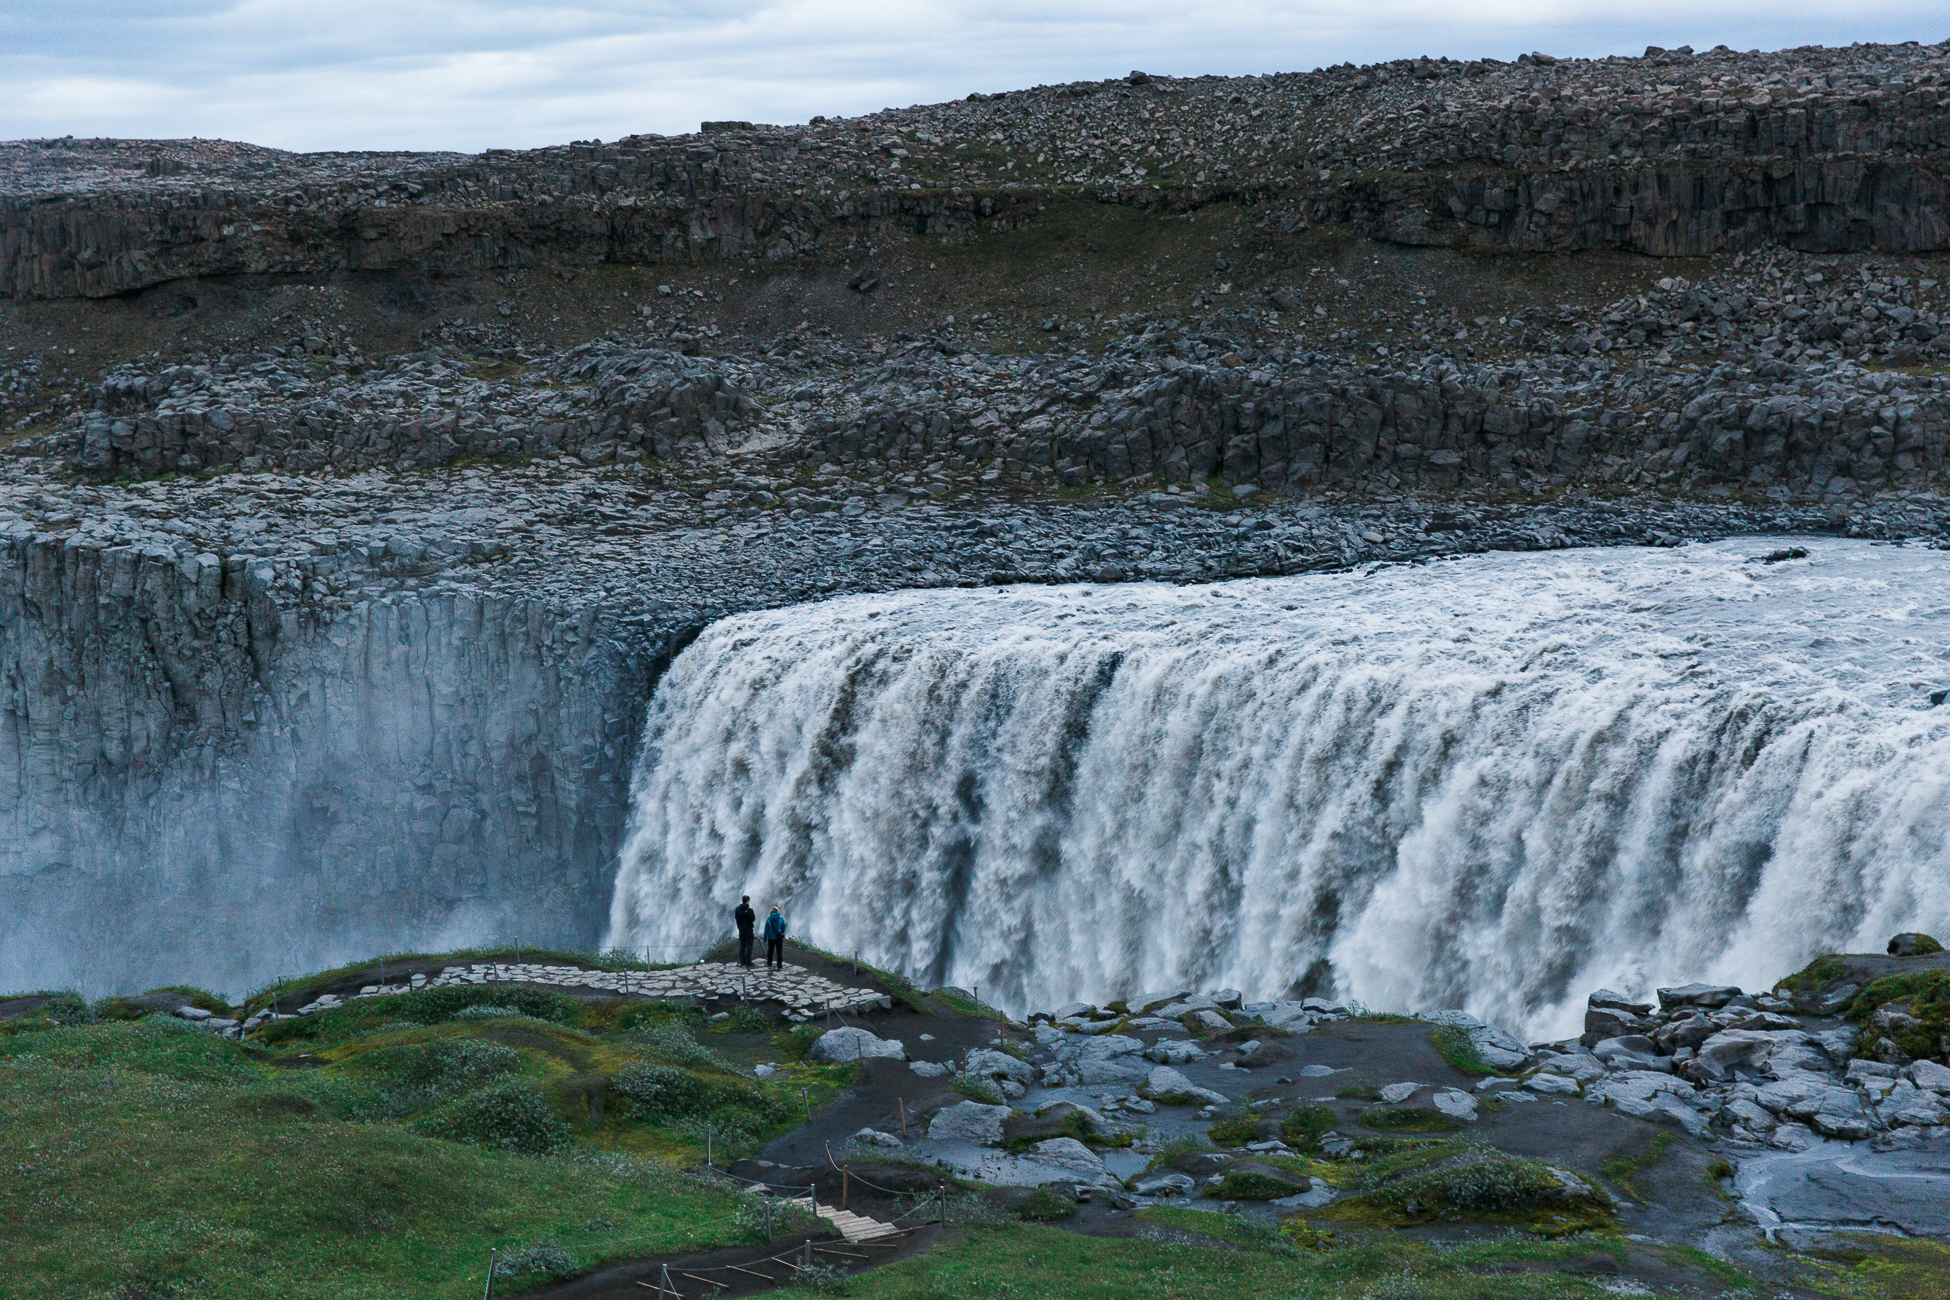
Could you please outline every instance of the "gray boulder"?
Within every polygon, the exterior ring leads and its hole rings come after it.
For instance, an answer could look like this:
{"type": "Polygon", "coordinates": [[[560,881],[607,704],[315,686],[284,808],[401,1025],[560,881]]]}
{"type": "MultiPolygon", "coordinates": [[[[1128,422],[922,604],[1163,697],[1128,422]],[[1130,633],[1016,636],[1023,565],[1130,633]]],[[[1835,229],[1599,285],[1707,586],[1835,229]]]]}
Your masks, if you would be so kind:
{"type": "Polygon", "coordinates": [[[1137,1177],[1129,1186],[1133,1193],[1144,1196],[1164,1197],[1181,1195],[1189,1196],[1194,1189],[1196,1184],[1190,1176],[1172,1171],[1159,1171],[1137,1177]]]}
{"type": "Polygon", "coordinates": [[[1950,1093],[1950,1069],[1934,1061],[1920,1060],[1905,1067],[1904,1074],[1920,1089],[1940,1093],[1950,1093]]]}
{"type": "Polygon", "coordinates": [[[1035,1079],[1035,1067],[1028,1063],[1001,1051],[983,1048],[969,1051],[965,1071],[968,1075],[984,1078],[1007,1078],[1026,1085],[1035,1079]]]}
{"type": "Polygon", "coordinates": [[[1085,1178],[1091,1178],[1103,1173],[1105,1167],[1102,1158],[1076,1139],[1067,1136],[1049,1139],[1034,1143],[1024,1153],[1025,1158],[1041,1164],[1071,1172],[1085,1178]]]}
{"type": "Polygon", "coordinates": [[[915,1075],[926,1078],[936,1078],[946,1076],[952,1072],[952,1066],[947,1063],[922,1061],[910,1062],[910,1068],[915,1075]]]}
{"type": "Polygon", "coordinates": [[[1693,1060],[1687,1063],[1686,1073],[1700,1081],[1725,1082],[1733,1077],[1736,1068],[1756,1069],[1770,1057],[1778,1044],[1772,1033],[1735,1029],[1728,1029],[1712,1036],[1701,1043],[1693,1060]]]}
{"type": "Polygon", "coordinates": [[[1194,991],[1181,989],[1151,992],[1143,994],[1126,1002],[1127,1007],[1133,1012],[1146,1012],[1192,996],[1194,991]]]}
{"type": "Polygon", "coordinates": [[[823,1033],[813,1044],[809,1054],[814,1061],[824,1064],[836,1064],[865,1059],[905,1059],[904,1044],[899,1040],[884,1040],[866,1030],[848,1026],[823,1033]]]}
{"type": "Polygon", "coordinates": [[[1640,1016],[1616,1009],[1603,1007],[1590,1007],[1586,1012],[1581,1040],[1587,1047],[1605,1039],[1640,1033],[1651,1026],[1640,1016]]]}
{"type": "Polygon", "coordinates": [[[1229,1099],[1222,1094],[1194,1085],[1189,1078],[1174,1068],[1167,1066],[1158,1066],[1149,1071],[1145,1085],[1148,1092],[1157,1097],[1185,1098],[1212,1104],[1225,1104],[1229,1099]]]}
{"type": "Polygon", "coordinates": [[[1004,1123],[1011,1113],[1009,1107],[988,1105],[970,1100],[939,1111],[930,1122],[927,1136],[933,1141],[982,1145],[1001,1142],[1004,1123]]]}
{"type": "Polygon", "coordinates": [[[1742,990],[1733,986],[1715,986],[1697,983],[1671,988],[1662,988],[1655,991],[1662,1008],[1669,1011],[1684,1007],[1696,1007],[1710,1009],[1722,1008],[1737,997],[1741,996],[1742,990]]]}

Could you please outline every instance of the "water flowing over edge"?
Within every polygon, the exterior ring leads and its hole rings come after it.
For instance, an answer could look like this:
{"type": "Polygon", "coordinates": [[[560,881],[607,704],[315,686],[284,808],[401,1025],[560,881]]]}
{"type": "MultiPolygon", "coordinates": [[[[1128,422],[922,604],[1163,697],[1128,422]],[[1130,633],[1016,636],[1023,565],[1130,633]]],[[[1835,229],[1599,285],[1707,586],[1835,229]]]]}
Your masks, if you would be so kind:
{"type": "Polygon", "coordinates": [[[902,593],[738,616],[713,625],[677,660],[651,702],[608,939],[664,949],[720,936],[740,893],[783,907],[799,935],[931,982],[982,986],[984,997],[1020,1009],[1175,985],[1234,986],[1255,997],[1331,992],[1381,1009],[1455,1006],[1541,1034],[1572,1031],[1585,991],[1707,978],[1759,987],[1827,949],[1878,947],[1892,930],[1950,924],[1950,720],[1904,694],[1940,675],[1950,605],[1940,557],[1826,542],[1798,566],[1757,566],[1747,545],[1490,557],[1433,567],[1176,588],[1137,586],[902,593]]]}

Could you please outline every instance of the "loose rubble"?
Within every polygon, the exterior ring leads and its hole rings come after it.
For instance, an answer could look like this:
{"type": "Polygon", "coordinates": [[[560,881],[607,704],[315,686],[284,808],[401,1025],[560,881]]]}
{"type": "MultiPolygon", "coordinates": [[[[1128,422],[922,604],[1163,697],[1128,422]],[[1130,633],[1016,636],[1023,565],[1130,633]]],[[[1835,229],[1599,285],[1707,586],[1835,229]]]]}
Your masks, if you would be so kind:
{"type": "MultiPolygon", "coordinates": [[[[1420,1013],[1423,1024],[1461,1028],[1478,1057],[1509,1072],[1479,1080],[1473,1093],[1404,1079],[1364,1092],[1382,1107],[1422,1107],[1466,1128],[1492,1106],[1577,1101],[1671,1127],[1730,1152],[1803,1151],[1822,1141],[1865,1142],[1877,1152],[1906,1149],[1950,1121],[1950,1036],[1943,1027],[1950,996],[1950,966],[1921,935],[1913,959],[1828,958],[1766,993],[1698,983],[1658,989],[1655,1002],[1638,1002],[1607,989],[1591,993],[1582,1036],[1561,1042],[1527,1044],[1458,1010],[1420,1013]],[[1837,1017],[1834,995],[1856,965],[1875,993],[1837,1017]],[[1883,1035],[1893,1027],[1932,1055],[1913,1057],[1883,1035]]],[[[1251,1077],[1263,1040],[1240,1035],[1297,1036],[1369,1013],[1324,999],[1248,1002],[1232,989],[1203,994],[1181,989],[1143,993],[1102,1007],[1076,1003],[1026,1017],[1028,1040],[1019,1054],[971,1050],[959,1064],[914,1061],[915,1073],[934,1078],[951,1072],[1020,1099],[1031,1089],[1048,1098],[1094,1094],[1094,1105],[1044,1099],[1032,1113],[970,1100],[937,1111],[919,1153],[943,1155],[991,1180],[1017,1183],[1070,1175],[1144,1200],[1193,1195],[1227,1196],[1227,1177],[1252,1172],[1253,1156],[1292,1153],[1276,1122],[1228,1150],[1204,1152],[1198,1171],[1185,1163],[1121,1177],[1105,1167],[1103,1151],[1015,1141],[1080,1119],[1078,1134],[1100,1144],[1134,1140],[1137,1156],[1158,1152],[1160,1107],[1192,1112],[1200,1123],[1237,1110],[1265,1080],[1251,1077]],[[1177,1067],[1190,1063],[1242,1072],[1238,1099],[1195,1083],[1177,1067]],[[1020,1149],[1013,1157],[981,1153],[1007,1140],[1020,1149]]],[[[1344,1154],[1361,1140],[1327,1131],[1317,1141],[1325,1154],[1344,1154]]],[[[1293,1187],[1294,1205],[1331,1202],[1332,1188],[1293,1187]]],[[[1308,1064],[1298,1076],[1327,1079],[1335,1070],[1308,1064]]]]}

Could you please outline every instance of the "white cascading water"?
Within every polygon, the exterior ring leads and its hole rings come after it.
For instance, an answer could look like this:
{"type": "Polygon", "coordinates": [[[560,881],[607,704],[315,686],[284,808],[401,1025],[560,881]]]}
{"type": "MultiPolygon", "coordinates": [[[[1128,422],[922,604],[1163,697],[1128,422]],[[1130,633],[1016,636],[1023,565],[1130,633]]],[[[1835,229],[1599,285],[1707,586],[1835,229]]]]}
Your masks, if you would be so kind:
{"type": "Polygon", "coordinates": [[[610,942],[666,950],[723,936],[740,893],[785,911],[796,934],[932,983],[981,986],[984,999],[1021,1010],[1169,986],[1237,987],[1253,998],[1328,991],[1382,1009],[1456,1007],[1539,1035],[1575,1031],[1585,992],[1603,985],[1631,993],[1698,978],[1763,987],[1827,949],[1877,950],[1893,931],[1950,929],[1950,706],[1929,708],[1928,692],[1950,685],[1950,555],[1860,542],[1805,541],[1811,558],[1766,565],[1747,558],[1787,543],[1751,540],[1685,548],[1481,556],[1431,565],[1187,587],[1127,585],[928,591],[855,598],[733,617],[712,626],[677,659],[652,700],[613,908],[610,942]]]}

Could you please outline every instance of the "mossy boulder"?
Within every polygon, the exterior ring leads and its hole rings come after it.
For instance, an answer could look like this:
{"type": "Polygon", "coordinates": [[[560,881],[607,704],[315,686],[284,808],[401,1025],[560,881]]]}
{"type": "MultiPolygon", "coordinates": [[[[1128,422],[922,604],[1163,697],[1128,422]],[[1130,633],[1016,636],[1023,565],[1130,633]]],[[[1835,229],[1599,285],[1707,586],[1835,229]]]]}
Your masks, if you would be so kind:
{"type": "Polygon", "coordinates": [[[1895,1056],[1897,1051],[1910,1060],[1929,1059],[1950,1062],[1950,984],[1950,970],[1941,968],[1891,975],[1874,981],[1857,996],[1846,1012],[1849,1018],[1863,1026],[1862,1047],[1879,1059],[1895,1056]]]}
{"type": "Polygon", "coordinates": [[[1887,955],[1901,957],[1926,956],[1944,952],[1944,946],[1932,936],[1916,932],[1906,932],[1893,936],[1887,946],[1887,955]]]}
{"type": "Polygon", "coordinates": [[[1408,1223],[1533,1216],[1541,1213],[1585,1220],[1610,1214],[1610,1200],[1576,1172],[1478,1147],[1435,1166],[1406,1174],[1343,1204],[1350,1210],[1371,1209],[1408,1223]]]}
{"type": "Polygon", "coordinates": [[[1003,1125],[1003,1146],[1008,1150],[1019,1151],[1042,1141],[1062,1137],[1068,1137],[1087,1142],[1095,1136],[1095,1130],[1085,1109],[1064,1101],[1044,1108],[1033,1115],[1019,1112],[1012,1113],[1003,1125]]]}
{"type": "Polygon", "coordinates": [[[1248,1159],[1235,1161],[1228,1166],[1214,1194],[1222,1199],[1265,1201],[1276,1200],[1309,1191],[1313,1181],[1307,1176],[1291,1172],[1261,1161],[1248,1159]]]}

